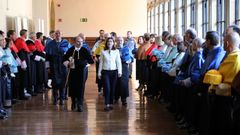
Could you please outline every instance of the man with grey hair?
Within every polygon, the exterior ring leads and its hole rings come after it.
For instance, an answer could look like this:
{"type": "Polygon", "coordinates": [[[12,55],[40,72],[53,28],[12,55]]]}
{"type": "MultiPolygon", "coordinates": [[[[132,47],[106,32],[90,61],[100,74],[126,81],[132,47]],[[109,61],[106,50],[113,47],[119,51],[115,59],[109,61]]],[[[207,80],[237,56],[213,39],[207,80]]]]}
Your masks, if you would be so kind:
{"type": "Polygon", "coordinates": [[[131,52],[128,46],[124,42],[124,38],[122,37],[118,37],[117,40],[117,47],[120,53],[121,60],[122,64],[122,76],[119,78],[118,79],[116,87],[115,96],[115,102],[116,104],[121,96],[122,105],[125,106],[127,105],[127,101],[126,99],[129,95],[129,75],[130,73],[129,68],[129,64],[132,63],[133,59],[131,52]]]}
{"type": "Polygon", "coordinates": [[[185,72],[187,69],[189,64],[190,64],[193,54],[191,52],[192,48],[191,50],[192,46],[192,41],[197,37],[197,33],[195,29],[191,28],[190,28],[186,30],[184,37],[184,44],[187,48],[186,52],[183,58],[183,62],[181,68],[180,66],[180,71],[183,72],[185,72]]]}
{"type": "Polygon", "coordinates": [[[28,79],[29,81],[27,89],[28,93],[29,93],[33,96],[36,96],[37,91],[36,86],[36,60],[35,62],[36,56],[35,54],[36,48],[35,44],[36,36],[35,32],[30,32],[29,34],[29,38],[30,39],[26,40],[26,43],[30,51],[29,59],[30,61],[29,65],[29,69],[27,73],[28,79]]]}
{"type": "Polygon", "coordinates": [[[166,63],[171,63],[172,61],[178,54],[177,44],[184,41],[183,40],[183,39],[181,35],[180,34],[177,34],[173,35],[172,39],[168,44],[168,48],[170,49],[166,49],[170,51],[169,52],[167,51],[164,55],[166,57],[164,57],[158,62],[158,66],[159,66],[166,63]],[[166,54],[167,52],[169,53],[167,54],[166,54]]]}
{"type": "Polygon", "coordinates": [[[78,36],[80,36],[83,40],[83,47],[84,47],[89,51],[91,52],[91,49],[86,41],[86,38],[84,34],[83,33],[79,33],[78,36]]]}
{"type": "Polygon", "coordinates": [[[55,39],[53,40],[45,47],[47,61],[48,59],[50,63],[50,69],[52,76],[52,81],[53,95],[54,99],[53,100],[53,104],[56,105],[58,100],[59,98],[60,100],[59,105],[63,105],[67,95],[65,87],[65,83],[67,75],[67,70],[65,66],[64,66],[62,62],[64,54],[65,54],[72,45],[65,39],[62,39],[62,34],[60,30],[56,30],[55,33],[55,39]]]}
{"type": "Polygon", "coordinates": [[[87,75],[87,71],[88,73],[87,67],[88,63],[91,64],[95,63],[94,62],[92,58],[91,53],[84,47],[83,46],[83,40],[81,36],[77,36],[75,39],[75,41],[74,46],[69,49],[66,53],[63,58],[63,63],[68,69],[69,67],[69,75],[67,79],[70,81],[68,81],[69,87],[69,96],[70,96],[72,100],[72,104],[71,109],[74,111],[82,112],[83,110],[83,105],[85,86],[87,75]]]}
{"type": "MultiPolygon", "coordinates": [[[[224,33],[225,35],[226,33],[226,35],[231,33],[234,32],[238,33],[240,36],[240,27],[237,25],[232,25],[228,26],[224,33]]],[[[238,47],[240,48],[240,44],[238,47]]]]}

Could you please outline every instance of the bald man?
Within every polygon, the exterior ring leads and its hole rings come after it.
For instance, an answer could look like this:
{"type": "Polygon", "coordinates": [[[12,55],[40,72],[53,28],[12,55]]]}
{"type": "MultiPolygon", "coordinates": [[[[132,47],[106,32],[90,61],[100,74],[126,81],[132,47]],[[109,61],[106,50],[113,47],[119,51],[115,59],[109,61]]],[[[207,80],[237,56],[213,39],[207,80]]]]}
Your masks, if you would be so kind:
{"type": "Polygon", "coordinates": [[[59,105],[63,105],[64,103],[64,99],[66,99],[66,95],[67,95],[65,87],[65,83],[67,74],[67,70],[65,66],[64,66],[62,62],[64,54],[65,54],[72,45],[65,39],[62,39],[62,34],[60,30],[56,30],[55,33],[55,39],[50,42],[46,45],[45,49],[47,58],[50,63],[50,69],[52,76],[52,81],[53,95],[54,99],[53,100],[53,104],[56,105],[59,98],[60,100],[59,105]]]}
{"type": "MultiPolygon", "coordinates": [[[[225,31],[225,34],[229,34],[233,32],[237,32],[240,36],[240,27],[237,25],[230,25],[230,27],[229,25],[225,31]]],[[[238,47],[240,48],[240,44],[238,47]]]]}
{"type": "Polygon", "coordinates": [[[232,134],[231,116],[231,112],[232,108],[231,109],[232,103],[231,84],[233,80],[236,75],[240,70],[240,51],[238,47],[240,43],[240,37],[238,33],[236,32],[230,32],[232,33],[226,35],[224,38],[224,48],[228,55],[227,56],[221,64],[219,70],[222,76],[222,83],[220,83],[216,88],[216,92],[215,90],[216,95],[216,99],[214,107],[214,111],[216,111],[212,113],[216,115],[212,116],[215,117],[213,125],[214,127],[214,131],[217,135],[221,135],[232,134]]]}
{"type": "Polygon", "coordinates": [[[80,36],[83,40],[83,47],[87,49],[89,52],[90,50],[90,54],[92,52],[91,49],[86,41],[86,37],[85,36],[83,33],[79,33],[78,36],[80,36]]]}

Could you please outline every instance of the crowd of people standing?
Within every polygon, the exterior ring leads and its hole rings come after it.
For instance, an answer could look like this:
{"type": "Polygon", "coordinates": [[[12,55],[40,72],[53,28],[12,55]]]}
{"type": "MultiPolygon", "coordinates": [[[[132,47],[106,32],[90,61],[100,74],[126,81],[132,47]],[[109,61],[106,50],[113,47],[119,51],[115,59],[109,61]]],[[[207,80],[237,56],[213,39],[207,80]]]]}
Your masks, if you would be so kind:
{"type": "Polygon", "coordinates": [[[0,66],[1,70],[0,107],[0,118],[4,119],[8,116],[6,108],[10,108],[17,99],[26,100],[30,97],[42,92],[47,88],[52,87],[53,105],[64,105],[64,101],[69,96],[72,102],[71,110],[81,112],[85,110],[83,105],[85,86],[88,76],[88,70],[89,64],[95,63],[96,69],[96,81],[99,95],[104,96],[104,111],[108,112],[114,109],[114,104],[119,102],[120,98],[123,106],[127,106],[127,98],[129,95],[129,79],[132,78],[132,70],[134,61],[136,60],[136,78],[139,82],[139,86],[136,90],[143,93],[147,98],[158,100],[160,103],[166,105],[167,109],[174,114],[177,126],[181,129],[188,129],[190,134],[199,134],[208,135],[220,134],[224,135],[229,134],[240,134],[239,128],[240,124],[240,109],[239,105],[240,97],[239,83],[240,75],[240,52],[239,48],[240,42],[240,28],[234,24],[225,29],[223,41],[217,31],[208,31],[204,39],[198,37],[195,29],[191,28],[187,29],[184,35],[176,34],[172,34],[167,31],[163,31],[161,36],[153,34],[146,33],[138,38],[136,43],[131,31],[127,31],[126,38],[117,35],[115,32],[107,33],[103,30],[99,30],[99,36],[91,49],[85,41],[84,33],[81,33],[74,38],[74,42],[70,43],[62,37],[61,30],[51,31],[48,38],[44,38],[41,32],[33,33],[29,33],[24,29],[20,31],[18,39],[14,30],[9,30],[6,37],[3,31],[0,32],[0,66]],[[48,85],[48,79],[52,79],[51,86],[48,85]]]}

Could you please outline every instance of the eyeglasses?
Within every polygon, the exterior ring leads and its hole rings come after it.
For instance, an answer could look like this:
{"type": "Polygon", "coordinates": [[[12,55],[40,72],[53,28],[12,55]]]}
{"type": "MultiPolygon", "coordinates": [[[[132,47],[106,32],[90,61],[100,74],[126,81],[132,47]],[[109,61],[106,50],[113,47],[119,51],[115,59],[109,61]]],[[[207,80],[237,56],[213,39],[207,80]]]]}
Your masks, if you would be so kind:
{"type": "Polygon", "coordinates": [[[77,41],[77,43],[83,43],[83,41],[77,41]]]}

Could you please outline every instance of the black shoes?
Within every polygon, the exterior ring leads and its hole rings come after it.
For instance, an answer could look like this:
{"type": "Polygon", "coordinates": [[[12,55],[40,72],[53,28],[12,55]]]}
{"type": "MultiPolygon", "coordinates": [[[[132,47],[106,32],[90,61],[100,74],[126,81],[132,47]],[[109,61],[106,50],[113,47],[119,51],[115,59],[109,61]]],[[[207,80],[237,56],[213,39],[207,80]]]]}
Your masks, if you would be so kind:
{"type": "Polygon", "coordinates": [[[8,115],[6,110],[2,108],[0,110],[0,119],[4,119],[8,118],[8,115]]]}
{"type": "Polygon", "coordinates": [[[76,111],[76,104],[74,103],[72,103],[71,108],[72,111],[76,111]]]}
{"type": "Polygon", "coordinates": [[[106,106],[104,109],[104,111],[108,112],[109,111],[111,110],[110,107],[106,106]]]}
{"type": "Polygon", "coordinates": [[[84,110],[82,105],[76,105],[74,102],[71,106],[71,110],[75,112],[75,111],[82,112],[84,111],[82,110],[84,110]]]}
{"type": "Polygon", "coordinates": [[[83,112],[83,106],[82,105],[78,105],[77,111],[79,112],[83,112]]]}
{"type": "Polygon", "coordinates": [[[125,102],[122,103],[123,106],[127,106],[127,103],[125,102]]]}
{"type": "Polygon", "coordinates": [[[106,107],[105,105],[104,111],[108,112],[109,111],[113,110],[113,106],[111,105],[107,105],[106,107]]]}
{"type": "Polygon", "coordinates": [[[59,105],[64,105],[64,101],[62,100],[60,100],[59,105]]]}

